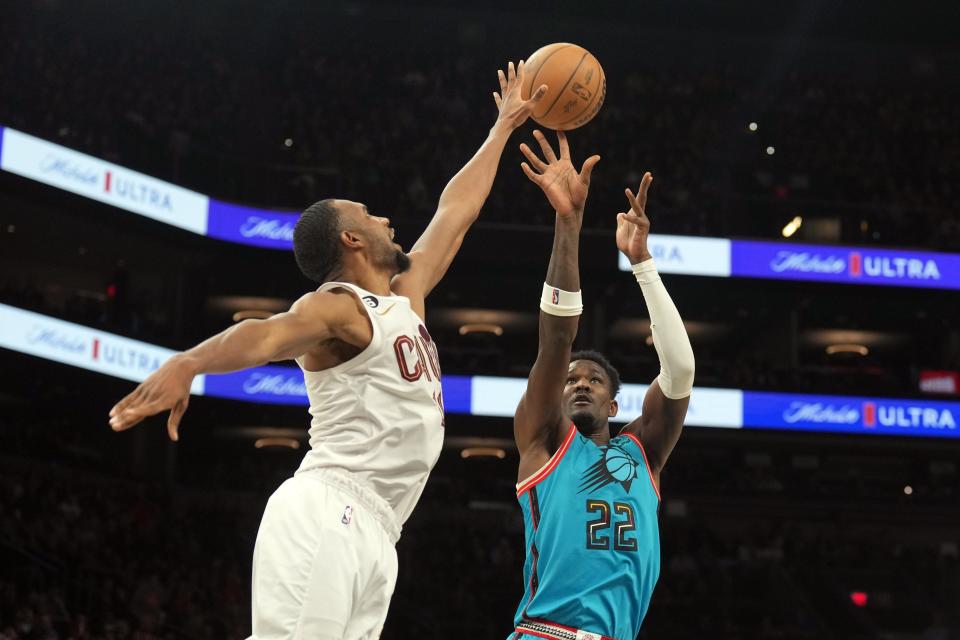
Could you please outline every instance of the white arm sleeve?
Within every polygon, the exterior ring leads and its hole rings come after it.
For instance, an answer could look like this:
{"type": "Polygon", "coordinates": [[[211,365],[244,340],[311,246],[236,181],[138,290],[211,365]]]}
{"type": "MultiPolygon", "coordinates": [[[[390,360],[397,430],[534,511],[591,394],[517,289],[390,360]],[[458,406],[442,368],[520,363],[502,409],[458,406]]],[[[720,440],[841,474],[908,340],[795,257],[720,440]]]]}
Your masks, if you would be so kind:
{"type": "Polygon", "coordinates": [[[643,262],[633,265],[632,270],[640,286],[649,312],[654,345],[660,362],[661,368],[658,378],[660,388],[666,397],[672,399],[681,399],[690,395],[694,381],[695,361],[691,345],[680,315],[662,282],[652,258],[643,262]]]}

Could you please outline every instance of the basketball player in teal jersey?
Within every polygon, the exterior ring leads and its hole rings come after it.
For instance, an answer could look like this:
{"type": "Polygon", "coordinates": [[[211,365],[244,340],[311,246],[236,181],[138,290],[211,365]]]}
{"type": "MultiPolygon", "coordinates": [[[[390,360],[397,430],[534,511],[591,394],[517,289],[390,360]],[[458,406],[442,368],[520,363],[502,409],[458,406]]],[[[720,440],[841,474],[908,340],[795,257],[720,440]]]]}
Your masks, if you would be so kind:
{"type": "Polygon", "coordinates": [[[520,148],[529,161],[521,168],[544,192],[556,212],[554,243],[541,303],[539,352],[515,415],[514,430],[520,455],[517,494],[524,515],[527,555],[524,570],[525,594],[516,613],[514,638],[544,638],[560,640],[606,639],[633,640],[640,630],[660,569],[658,522],[660,472],[679,437],[688,406],[694,375],[694,356],[680,316],[660,280],[647,247],[649,223],[644,209],[652,176],[646,172],[636,195],[626,189],[630,212],[617,214],[616,245],[630,260],[648,308],[661,370],[646,394],[642,415],[611,438],[609,419],[617,414],[618,373],[599,352],[571,352],[582,308],[578,267],[578,240],[591,172],[599,157],[588,158],[579,174],[573,167],[566,138],[559,133],[559,159],[541,133],[535,132],[546,161],[542,161],[524,144],[520,148]]]}

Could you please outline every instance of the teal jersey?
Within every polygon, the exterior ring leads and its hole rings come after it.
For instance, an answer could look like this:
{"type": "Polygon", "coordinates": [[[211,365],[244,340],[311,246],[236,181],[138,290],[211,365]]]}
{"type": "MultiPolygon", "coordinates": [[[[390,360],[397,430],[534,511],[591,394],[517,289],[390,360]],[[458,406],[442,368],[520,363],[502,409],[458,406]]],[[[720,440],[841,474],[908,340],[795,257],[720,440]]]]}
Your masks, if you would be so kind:
{"type": "Polygon", "coordinates": [[[519,485],[517,493],[524,519],[527,555],[524,567],[525,593],[517,611],[514,623],[546,621],[622,640],[634,640],[646,613],[660,570],[660,550],[658,520],[659,495],[641,443],[633,434],[621,434],[602,447],[580,434],[572,424],[561,446],[544,467],[519,485]]]}

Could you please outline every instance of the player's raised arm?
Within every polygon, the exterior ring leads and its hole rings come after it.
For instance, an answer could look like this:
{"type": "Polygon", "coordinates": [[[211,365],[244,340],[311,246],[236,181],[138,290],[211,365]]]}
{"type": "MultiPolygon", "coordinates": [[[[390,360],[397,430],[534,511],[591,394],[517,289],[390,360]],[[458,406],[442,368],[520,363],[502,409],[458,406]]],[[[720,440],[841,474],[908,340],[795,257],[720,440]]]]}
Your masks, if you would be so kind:
{"type": "Polygon", "coordinates": [[[592,169],[600,158],[594,155],[585,161],[579,174],[574,168],[565,134],[558,132],[560,156],[556,156],[549,143],[539,131],[533,131],[546,160],[542,160],[524,143],[520,149],[530,162],[521,165],[527,177],[541,188],[556,211],[554,242],[540,305],[538,355],[530,373],[526,390],[517,408],[514,424],[515,436],[521,458],[519,477],[521,481],[541,466],[553,452],[549,450],[552,433],[562,426],[563,416],[561,399],[568,372],[569,360],[582,309],[578,259],[579,235],[592,169]]]}
{"type": "Polygon", "coordinates": [[[298,357],[324,340],[335,338],[363,347],[369,342],[371,332],[369,321],[353,295],[342,292],[312,292],[301,297],[288,311],[264,320],[246,320],[171,358],[110,410],[110,426],[117,431],[129,429],[148,417],[169,410],[168,433],[172,440],[178,440],[177,427],[188,405],[191,385],[195,375],[236,371],[276,361],[298,357]]]}
{"type": "Polygon", "coordinates": [[[629,188],[625,190],[630,207],[629,213],[619,213],[617,217],[616,243],[619,250],[629,259],[648,309],[655,348],[661,365],[660,373],[650,386],[644,400],[642,416],[626,426],[625,431],[637,434],[644,444],[652,470],[656,475],[662,469],[679,438],[689,403],[694,378],[695,362],[691,345],[679,313],[661,280],[647,246],[650,224],[645,212],[648,190],[653,177],[648,171],[643,177],[636,197],[629,188]]]}
{"type": "Polygon", "coordinates": [[[490,192],[504,148],[512,132],[526,121],[534,107],[546,91],[546,85],[540,86],[527,101],[521,98],[521,89],[524,79],[524,61],[516,67],[510,62],[506,73],[498,71],[501,92],[495,92],[494,97],[498,110],[498,116],[486,139],[477,152],[449,182],[441,194],[437,211],[426,229],[410,251],[411,265],[409,271],[396,277],[393,286],[394,290],[413,299],[425,297],[442,278],[460,247],[467,231],[477,217],[490,192]]]}

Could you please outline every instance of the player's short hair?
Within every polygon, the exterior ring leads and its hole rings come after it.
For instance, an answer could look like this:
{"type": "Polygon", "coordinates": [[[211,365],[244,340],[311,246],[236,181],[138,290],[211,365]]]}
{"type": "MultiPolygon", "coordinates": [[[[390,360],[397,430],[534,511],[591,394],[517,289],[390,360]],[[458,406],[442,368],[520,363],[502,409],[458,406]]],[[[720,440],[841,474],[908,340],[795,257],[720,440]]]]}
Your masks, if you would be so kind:
{"type": "Polygon", "coordinates": [[[608,378],[611,392],[611,398],[615,398],[619,391],[621,386],[621,381],[619,373],[616,369],[602,353],[592,350],[580,350],[571,354],[570,361],[583,360],[588,360],[596,363],[604,370],[608,378]]]}
{"type": "Polygon", "coordinates": [[[342,247],[339,239],[341,228],[340,215],[332,199],[324,199],[313,204],[303,211],[295,225],[293,235],[294,256],[301,272],[310,279],[319,283],[325,282],[339,265],[342,257],[342,247]]]}

